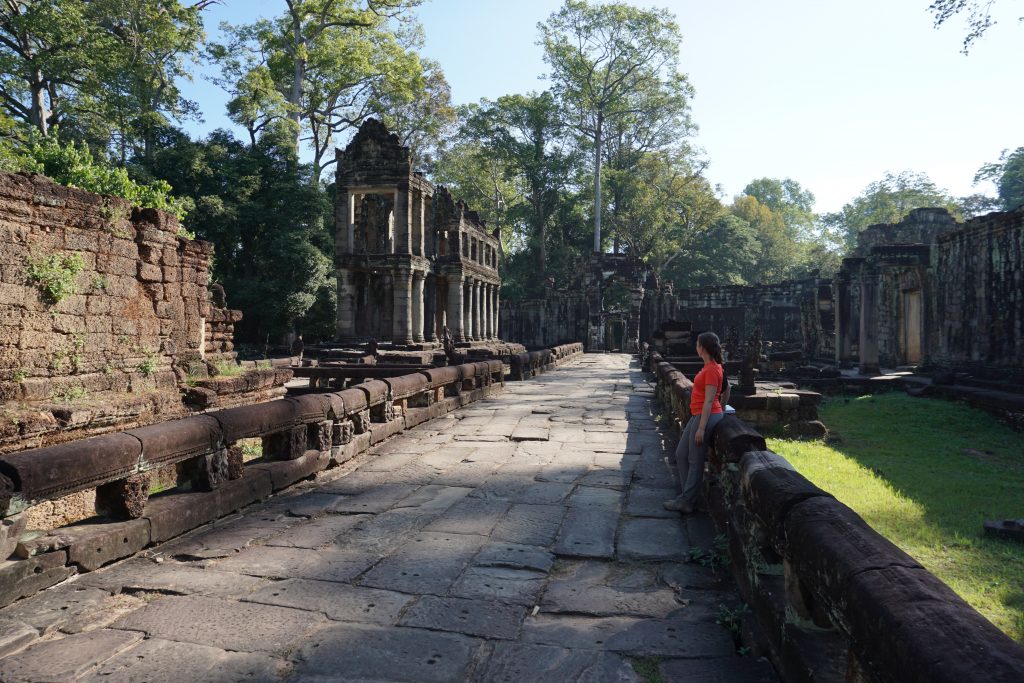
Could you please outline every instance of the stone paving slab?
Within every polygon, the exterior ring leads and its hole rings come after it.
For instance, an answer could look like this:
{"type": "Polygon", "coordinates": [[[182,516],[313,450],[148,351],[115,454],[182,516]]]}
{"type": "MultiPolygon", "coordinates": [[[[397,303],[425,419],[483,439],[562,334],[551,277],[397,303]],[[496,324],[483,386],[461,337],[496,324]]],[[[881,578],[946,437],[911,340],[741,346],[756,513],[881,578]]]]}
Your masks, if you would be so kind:
{"type": "Polygon", "coordinates": [[[203,569],[172,561],[158,563],[146,558],[134,558],[99,572],[91,572],[80,577],[76,584],[99,588],[112,593],[143,591],[177,594],[198,594],[222,597],[235,597],[247,594],[266,583],[266,579],[210,569],[203,569]]]}
{"type": "Polygon", "coordinates": [[[530,570],[483,566],[471,566],[466,570],[449,591],[451,596],[508,602],[529,606],[536,605],[538,596],[544,588],[547,578],[546,573],[530,570]]]}
{"type": "Polygon", "coordinates": [[[645,517],[679,519],[679,512],[665,510],[662,504],[666,501],[674,498],[679,494],[674,488],[646,488],[635,484],[630,488],[625,509],[626,514],[632,517],[645,517]]]}
{"type": "Polygon", "coordinates": [[[152,636],[175,641],[207,645],[227,650],[247,652],[285,653],[304,639],[306,635],[324,622],[324,618],[315,613],[282,607],[230,601],[211,597],[182,596],[160,598],[116,622],[113,627],[126,631],[140,631],[152,636]]]}
{"type": "Polygon", "coordinates": [[[743,657],[734,656],[708,659],[672,659],[661,662],[659,669],[663,678],[669,683],[677,681],[699,681],[703,683],[777,683],[779,679],[770,663],[763,658],[743,657]]]}
{"type": "Polygon", "coordinates": [[[526,620],[523,626],[523,641],[574,648],[603,650],[626,653],[632,656],[688,657],[726,657],[735,655],[735,646],[731,636],[726,629],[713,623],[698,623],[674,617],[663,619],[644,619],[624,617],[593,618],[573,616],[547,615],[543,613],[526,620]]]}
{"type": "Polygon", "coordinates": [[[339,537],[348,533],[357,525],[366,520],[368,516],[352,514],[340,515],[332,515],[327,516],[302,523],[266,540],[264,545],[271,546],[314,549],[322,547],[329,544],[339,537]]]}
{"type": "Polygon", "coordinates": [[[339,500],[333,511],[339,513],[376,513],[385,511],[397,504],[398,502],[414,493],[420,487],[415,484],[396,484],[392,483],[379,486],[353,496],[339,500]]]}
{"type": "Polygon", "coordinates": [[[464,679],[481,645],[480,641],[459,634],[438,632],[412,628],[388,628],[348,624],[337,624],[318,632],[294,654],[296,680],[329,682],[342,680],[361,681],[413,681],[425,683],[447,683],[464,679]]]}
{"type": "Polygon", "coordinates": [[[250,602],[289,607],[323,613],[332,620],[388,625],[394,624],[403,608],[414,599],[410,595],[388,591],[328,582],[296,579],[274,582],[244,598],[250,602]]]}
{"type": "Polygon", "coordinates": [[[489,535],[511,506],[510,502],[502,499],[498,500],[483,500],[476,498],[462,500],[455,504],[444,513],[424,528],[429,531],[446,532],[473,535],[489,535]]]}
{"type": "Polygon", "coordinates": [[[150,638],[140,642],[100,665],[79,681],[85,683],[179,683],[186,681],[276,681],[288,668],[285,661],[258,653],[229,652],[220,649],[192,643],[183,643],[156,638],[150,638]]]}
{"type": "Polygon", "coordinates": [[[20,601],[4,609],[2,613],[3,618],[22,622],[36,629],[42,635],[59,629],[81,615],[92,611],[100,607],[110,595],[109,591],[79,584],[64,584],[35,595],[31,600],[20,601]]]}
{"type": "Polygon", "coordinates": [[[493,681],[528,681],[532,683],[566,683],[572,681],[591,683],[632,683],[640,681],[630,664],[622,657],[616,654],[590,650],[570,650],[558,647],[520,643],[499,642],[490,645],[482,663],[478,665],[473,678],[474,683],[489,683],[493,681]]]}
{"type": "Polygon", "coordinates": [[[550,545],[554,540],[562,523],[567,508],[555,505],[514,504],[493,529],[490,537],[495,540],[538,546],[550,545]]]}
{"type": "Polygon", "coordinates": [[[0,660],[0,679],[6,683],[69,683],[86,673],[97,664],[105,662],[143,638],[142,634],[113,630],[97,630],[90,632],[39,642],[19,653],[0,660]]]}
{"type": "Polygon", "coordinates": [[[426,628],[432,630],[449,631],[493,639],[513,640],[518,633],[519,627],[528,610],[523,606],[502,602],[449,597],[445,598],[427,595],[421,598],[405,612],[399,623],[400,625],[426,628]]]}
{"type": "Polygon", "coordinates": [[[421,534],[375,566],[360,579],[361,585],[417,594],[444,595],[447,590],[457,579],[482,545],[487,541],[486,537],[428,532],[421,534]]]}
{"type": "Polygon", "coordinates": [[[373,565],[381,557],[378,553],[355,550],[309,551],[305,549],[264,546],[258,546],[244,551],[232,557],[217,561],[213,566],[217,570],[270,578],[302,578],[332,581],[347,581],[357,576],[373,565]]]}
{"type": "Polygon", "coordinates": [[[545,613],[563,613],[596,616],[666,617],[682,607],[675,591],[659,582],[654,572],[644,567],[632,567],[628,569],[616,569],[616,565],[603,562],[585,561],[570,565],[548,583],[541,604],[541,610],[545,613]]]}
{"type": "Polygon", "coordinates": [[[626,520],[619,531],[618,540],[618,551],[623,560],[686,560],[689,553],[688,539],[683,522],[678,516],[676,519],[662,519],[640,518],[626,520]]]}
{"type": "Polygon", "coordinates": [[[474,566],[489,567],[504,567],[516,569],[529,569],[545,573],[550,570],[554,562],[554,556],[546,547],[534,546],[512,543],[502,543],[498,542],[485,545],[476,556],[473,561],[474,566]]]}
{"type": "Polygon", "coordinates": [[[619,520],[619,513],[615,508],[596,507],[594,508],[570,509],[564,520],[557,537],[554,549],[555,553],[561,556],[575,557],[610,558],[615,554],[615,535],[619,520]]]}

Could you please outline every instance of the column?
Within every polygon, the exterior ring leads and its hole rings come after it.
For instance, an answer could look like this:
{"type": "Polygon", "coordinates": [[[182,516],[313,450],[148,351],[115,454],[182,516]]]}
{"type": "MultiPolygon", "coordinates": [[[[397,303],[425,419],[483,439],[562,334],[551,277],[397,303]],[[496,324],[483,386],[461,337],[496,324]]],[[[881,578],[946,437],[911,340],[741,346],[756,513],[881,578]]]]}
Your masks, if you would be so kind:
{"type": "Polygon", "coordinates": [[[424,316],[423,332],[424,340],[431,343],[437,339],[437,322],[438,314],[437,277],[431,276],[424,279],[424,316]]]}
{"type": "Polygon", "coordinates": [[[493,338],[493,332],[491,310],[491,291],[493,286],[489,283],[485,283],[483,287],[483,313],[484,319],[485,337],[489,340],[493,338]]]}
{"type": "Polygon", "coordinates": [[[473,284],[473,326],[475,338],[481,340],[485,338],[485,335],[482,323],[481,308],[481,281],[475,280],[473,284]]]}
{"type": "Polygon", "coordinates": [[[357,200],[357,195],[351,193],[347,193],[340,198],[343,205],[341,220],[340,219],[342,234],[339,236],[338,253],[353,253],[355,250],[355,208],[357,200]]]}
{"type": "Polygon", "coordinates": [[[496,285],[494,292],[494,334],[496,339],[500,339],[500,285],[496,285]]]}
{"type": "Polygon", "coordinates": [[[446,321],[449,327],[450,332],[455,342],[462,342],[465,338],[465,332],[463,324],[463,293],[462,280],[460,276],[449,276],[447,282],[447,300],[446,321]]]}
{"type": "Polygon", "coordinates": [[[423,329],[424,327],[424,273],[414,270],[412,278],[412,297],[411,314],[412,336],[414,342],[419,343],[424,341],[423,329]]]}
{"type": "Polygon", "coordinates": [[[407,254],[411,253],[411,228],[410,217],[411,213],[410,196],[408,190],[396,189],[394,196],[394,249],[392,253],[407,254]]]}
{"type": "Polygon", "coordinates": [[[851,352],[850,334],[851,326],[851,307],[849,287],[849,278],[841,271],[834,276],[834,281],[835,331],[835,359],[837,366],[842,367],[849,357],[851,352]]]}
{"type": "Polygon", "coordinates": [[[356,295],[354,279],[354,273],[349,269],[340,267],[337,271],[337,299],[336,338],[340,340],[355,337],[355,299],[356,295]]]}
{"type": "Polygon", "coordinates": [[[473,318],[473,286],[471,278],[466,278],[464,282],[464,303],[463,307],[465,340],[470,341],[474,340],[475,330],[473,318]]]}
{"type": "Polygon", "coordinates": [[[877,274],[874,268],[865,264],[861,272],[860,329],[859,351],[860,355],[860,374],[871,376],[879,374],[877,314],[878,303],[877,299],[878,289],[877,274]]]}
{"type": "Polygon", "coordinates": [[[392,342],[399,345],[413,343],[412,326],[412,272],[402,269],[396,269],[394,273],[393,298],[394,306],[392,324],[392,342]]]}

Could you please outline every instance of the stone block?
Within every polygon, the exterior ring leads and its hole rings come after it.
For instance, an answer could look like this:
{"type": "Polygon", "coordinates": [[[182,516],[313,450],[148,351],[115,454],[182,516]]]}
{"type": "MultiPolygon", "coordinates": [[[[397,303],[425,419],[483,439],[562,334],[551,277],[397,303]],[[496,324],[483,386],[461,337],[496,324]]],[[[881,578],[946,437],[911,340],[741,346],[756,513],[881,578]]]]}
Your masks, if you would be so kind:
{"type": "Polygon", "coordinates": [[[96,510],[98,514],[120,520],[141,518],[144,513],[146,503],[148,499],[151,478],[149,473],[140,473],[112,482],[100,485],[96,489],[96,510]]]}
{"type": "Polygon", "coordinates": [[[0,563],[0,607],[8,605],[19,599],[29,596],[57,584],[76,573],[76,568],[67,566],[67,551],[61,550],[35,556],[29,559],[8,560],[0,563]]]}
{"type": "Polygon", "coordinates": [[[292,460],[302,457],[307,449],[308,428],[304,423],[284,431],[265,435],[262,440],[262,448],[264,457],[271,460],[292,460]]]}
{"type": "Polygon", "coordinates": [[[327,467],[331,459],[331,452],[307,451],[301,457],[291,460],[255,464],[248,467],[247,470],[264,471],[270,475],[274,492],[280,490],[310,476],[327,467]]]}
{"type": "Polygon", "coordinates": [[[150,541],[150,525],[147,519],[136,519],[130,521],[87,524],[63,528],[20,544],[18,551],[19,555],[26,558],[34,556],[46,557],[43,553],[66,550],[68,563],[77,566],[80,571],[92,571],[107,563],[129,556],[146,547],[150,541]]]}

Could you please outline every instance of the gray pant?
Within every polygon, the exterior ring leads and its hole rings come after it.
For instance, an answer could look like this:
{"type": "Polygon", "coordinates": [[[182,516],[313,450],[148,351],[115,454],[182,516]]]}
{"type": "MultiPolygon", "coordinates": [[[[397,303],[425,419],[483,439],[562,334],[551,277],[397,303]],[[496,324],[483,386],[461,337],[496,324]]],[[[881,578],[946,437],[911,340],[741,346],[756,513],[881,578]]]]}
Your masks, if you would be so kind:
{"type": "Polygon", "coordinates": [[[682,490],[682,499],[691,506],[695,505],[700,492],[708,445],[708,438],[714,428],[723,417],[723,413],[712,414],[709,417],[705,432],[703,443],[699,445],[695,443],[695,436],[700,420],[700,415],[691,416],[683,431],[675,451],[675,460],[682,490]]]}

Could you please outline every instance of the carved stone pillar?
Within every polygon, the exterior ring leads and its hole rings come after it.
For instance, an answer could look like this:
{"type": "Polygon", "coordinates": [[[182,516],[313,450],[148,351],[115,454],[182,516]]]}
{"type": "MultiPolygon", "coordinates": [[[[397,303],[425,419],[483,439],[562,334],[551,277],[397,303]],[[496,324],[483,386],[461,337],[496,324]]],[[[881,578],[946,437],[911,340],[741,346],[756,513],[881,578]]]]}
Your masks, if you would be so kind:
{"type": "Polygon", "coordinates": [[[473,305],[472,299],[473,287],[471,278],[465,278],[463,288],[463,293],[464,339],[471,342],[474,338],[475,331],[473,323],[473,317],[472,313],[473,305]]]}
{"type": "Polygon", "coordinates": [[[494,335],[496,339],[501,339],[499,326],[500,318],[499,312],[500,310],[500,286],[496,285],[494,291],[494,335]]]}
{"type": "Polygon", "coordinates": [[[473,282],[472,296],[473,298],[473,327],[475,339],[485,339],[485,334],[483,329],[481,311],[481,283],[478,279],[473,282]]]}
{"type": "Polygon", "coordinates": [[[439,309],[438,302],[438,293],[437,278],[432,276],[424,279],[424,309],[422,330],[425,341],[430,342],[437,340],[436,336],[438,313],[439,309]]]}
{"type": "Polygon", "coordinates": [[[394,279],[393,294],[394,310],[392,324],[392,343],[397,344],[413,344],[412,321],[412,274],[409,270],[399,269],[394,271],[394,279]]]}
{"type": "Polygon", "coordinates": [[[415,270],[412,277],[412,293],[411,314],[412,336],[414,342],[419,343],[424,341],[423,329],[424,327],[424,273],[415,270]]]}
{"type": "Polygon", "coordinates": [[[449,276],[447,283],[447,303],[446,320],[451,334],[455,342],[461,342],[465,340],[465,335],[463,307],[463,289],[461,277],[455,277],[449,276]]]}
{"type": "Polygon", "coordinates": [[[879,374],[878,333],[878,275],[875,269],[865,264],[861,273],[860,326],[859,352],[860,356],[860,374],[872,376],[879,374]]]}
{"type": "Polygon", "coordinates": [[[392,253],[405,254],[411,253],[411,217],[412,211],[410,194],[407,189],[397,189],[394,194],[394,248],[392,253]]]}
{"type": "Polygon", "coordinates": [[[492,308],[491,293],[493,285],[485,283],[482,290],[483,304],[482,311],[484,319],[485,338],[489,340],[493,338],[493,329],[491,312],[492,308]]]}
{"type": "Polygon", "coordinates": [[[355,299],[356,295],[354,278],[354,274],[350,269],[340,268],[337,272],[337,303],[336,336],[339,340],[355,337],[355,299]]]}

